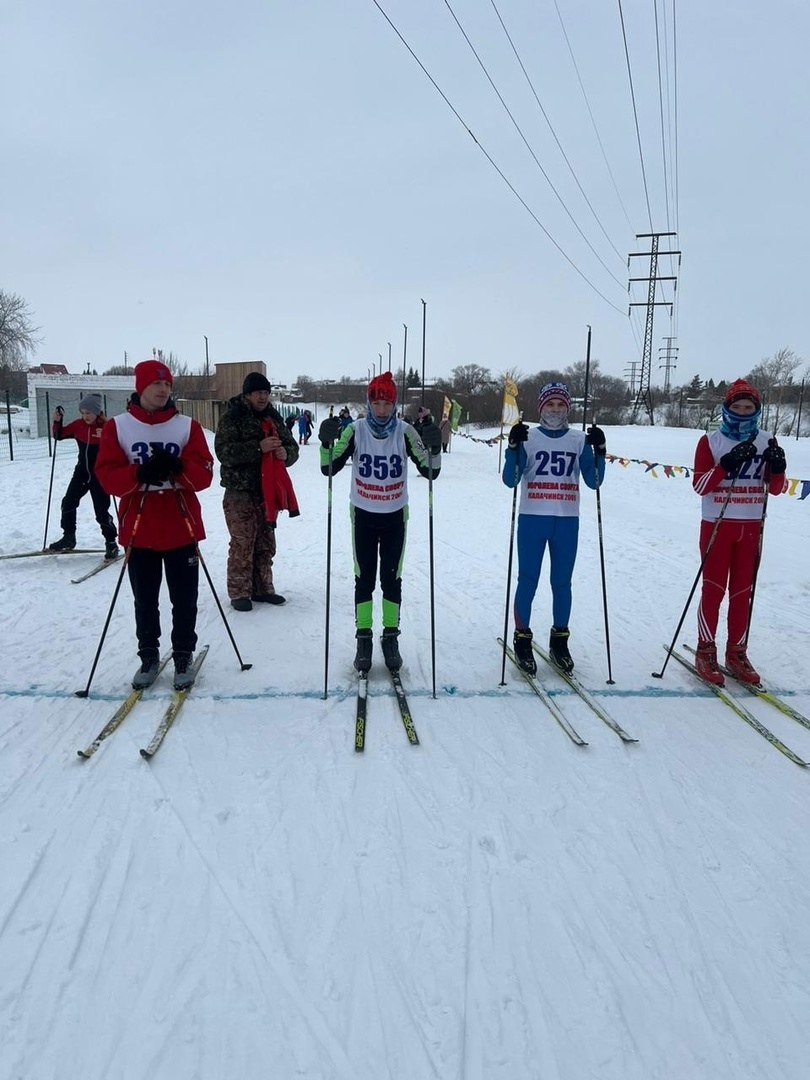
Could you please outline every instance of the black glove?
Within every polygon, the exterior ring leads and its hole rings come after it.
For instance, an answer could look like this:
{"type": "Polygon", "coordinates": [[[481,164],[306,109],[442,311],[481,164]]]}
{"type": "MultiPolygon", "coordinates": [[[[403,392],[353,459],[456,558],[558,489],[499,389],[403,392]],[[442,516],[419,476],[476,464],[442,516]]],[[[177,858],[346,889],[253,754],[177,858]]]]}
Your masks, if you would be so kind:
{"type": "Polygon", "coordinates": [[[518,421],[510,430],[508,437],[508,446],[513,449],[517,449],[519,444],[527,441],[529,430],[528,426],[524,423],[518,421]]]}
{"type": "Polygon", "coordinates": [[[420,429],[420,436],[425,447],[430,452],[441,452],[441,433],[439,428],[432,422],[428,422],[420,429]]]}
{"type": "Polygon", "coordinates": [[[137,475],[139,482],[150,485],[164,482],[183,471],[183,464],[179,457],[162,448],[154,451],[144,464],[138,466],[137,475]]]}
{"type": "Polygon", "coordinates": [[[736,472],[743,464],[753,459],[757,453],[755,445],[752,441],[748,440],[747,441],[736,444],[731,450],[721,457],[719,463],[724,470],[728,473],[736,472]]]}
{"type": "Polygon", "coordinates": [[[605,456],[606,452],[606,437],[604,431],[596,425],[592,425],[587,432],[587,442],[591,445],[596,456],[605,456]]]}
{"type": "Polygon", "coordinates": [[[762,454],[762,459],[768,466],[771,474],[779,476],[784,474],[786,470],[786,457],[783,449],[778,444],[775,439],[771,439],[767,447],[762,454]]]}
{"type": "Polygon", "coordinates": [[[335,417],[327,417],[320,424],[318,436],[321,443],[327,449],[331,447],[339,437],[342,430],[342,426],[340,420],[335,417]]]}

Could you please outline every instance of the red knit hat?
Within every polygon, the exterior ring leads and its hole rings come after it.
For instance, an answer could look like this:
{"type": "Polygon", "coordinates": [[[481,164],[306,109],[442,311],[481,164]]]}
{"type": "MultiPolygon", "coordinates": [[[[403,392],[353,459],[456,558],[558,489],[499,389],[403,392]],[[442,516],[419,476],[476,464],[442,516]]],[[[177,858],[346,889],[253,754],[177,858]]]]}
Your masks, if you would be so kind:
{"type": "Polygon", "coordinates": [[[761,404],[761,396],[759,391],[744,379],[738,379],[731,383],[726,392],[724,399],[724,405],[728,406],[741,399],[750,398],[758,408],[761,404]]]}
{"type": "Polygon", "coordinates": [[[397,387],[390,372],[383,372],[378,376],[371,380],[368,386],[367,397],[369,402],[378,401],[384,401],[395,404],[397,400],[397,387]]]}
{"type": "Polygon", "coordinates": [[[167,366],[161,361],[154,359],[149,359],[137,364],[134,371],[136,392],[140,395],[146,387],[157,381],[167,381],[172,385],[173,377],[167,366]]]}

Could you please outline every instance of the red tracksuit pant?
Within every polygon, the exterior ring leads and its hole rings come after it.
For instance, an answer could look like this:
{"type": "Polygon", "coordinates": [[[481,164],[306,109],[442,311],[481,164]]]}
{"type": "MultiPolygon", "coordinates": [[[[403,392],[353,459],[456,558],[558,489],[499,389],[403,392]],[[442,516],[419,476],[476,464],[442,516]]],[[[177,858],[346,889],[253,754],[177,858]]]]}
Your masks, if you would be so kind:
{"type": "MultiPolygon", "coordinates": [[[[720,524],[703,570],[701,598],[698,615],[698,637],[700,642],[714,641],[719,619],[719,611],[724,595],[728,589],[728,630],[727,641],[729,646],[745,644],[751,593],[756,568],[761,524],[760,520],[723,520],[720,524]]],[[[716,522],[703,520],[700,525],[700,556],[705,555],[716,522]]]]}

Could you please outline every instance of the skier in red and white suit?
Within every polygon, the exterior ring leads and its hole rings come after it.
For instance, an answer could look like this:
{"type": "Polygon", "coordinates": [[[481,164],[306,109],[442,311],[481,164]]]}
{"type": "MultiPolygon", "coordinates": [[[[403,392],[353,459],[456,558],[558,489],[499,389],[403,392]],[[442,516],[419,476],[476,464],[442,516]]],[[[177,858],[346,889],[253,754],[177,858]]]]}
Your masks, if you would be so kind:
{"type": "Polygon", "coordinates": [[[160,632],[159,595],[164,566],[172,608],[172,647],[175,666],[175,688],[184,686],[197,640],[196,625],[199,568],[196,543],[205,538],[201,509],[195,492],[208,488],[212,481],[213,459],[199,422],[179,413],[171,400],[173,378],[168,368],[159,360],[146,360],[135,367],[136,392],[128,403],[127,412],[110,419],[104,427],[95,473],[106,492],[119,497],[119,536],[128,551],[128,570],[135,603],[136,634],[142,666],[132,683],[136,686],[147,685],[158,671],[160,632]]]}
{"type": "Polygon", "coordinates": [[[725,667],[738,679],[756,685],[760,677],[746,657],[751,597],[759,556],[766,488],[771,495],[779,495],[787,489],[785,453],[772,435],[758,429],[762,401],[758,390],[741,378],[730,385],[723,400],[721,428],[701,438],[696,449],[692,487],[702,498],[700,550],[705,559],[698,619],[697,671],[704,680],[722,686],[725,680],[718,665],[715,639],[721,603],[728,589],[728,627],[725,667]]]}

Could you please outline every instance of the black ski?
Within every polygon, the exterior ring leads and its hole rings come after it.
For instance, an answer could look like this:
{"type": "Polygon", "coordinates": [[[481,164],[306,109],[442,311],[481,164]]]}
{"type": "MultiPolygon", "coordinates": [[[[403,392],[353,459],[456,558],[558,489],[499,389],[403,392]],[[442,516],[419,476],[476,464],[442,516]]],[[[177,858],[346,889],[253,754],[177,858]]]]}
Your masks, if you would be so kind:
{"type": "MultiPolygon", "coordinates": [[[[86,760],[93,756],[103,742],[120,726],[149,687],[144,687],[137,689],[133,689],[110,718],[90,745],[84,749],[76,751],[79,757],[86,760]]],[[[167,654],[160,662],[158,670],[158,676],[168,662],[171,654],[167,654]]]]}
{"type": "MultiPolygon", "coordinates": [[[[145,759],[151,759],[159,749],[193,687],[194,683],[182,690],[174,690],[172,698],[148,746],[140,750],[141,756],[145,759]]],[[[209,649],[207,644],[198,654],[192,666],[195,681],[209,649]]]]}
{"type": "Polygon", "coordinates": [[[409,706],[399,672],[389,670],[397,701],[402,721],[406,734],[411,745],[419,745],[419,740],[411,715],[409,706]]]}
{"type": "Polygon", "coordinates": [[[546,689],[530,674],[521,668],[513,651],[505,645],[502,639],[498,638],[498,644],[506,649],[506,653],[516,668],[537,695],[544,703],[555,720],[575,745],[582,746],[588,746],[587,742],[578,734],[546,689]]]}
{"type": "Polygon", "coordinates": [[[582,685],[574,674],[565,672],[554,663],[549,654],[533,641],[532,644],[534,649],[542,658],[553,672],[561,677],[590,708],[598,718],[617,734],[624,743],[635,743],[639,740],[630,735],[611,717],[605,712],[587,689],[582,685]]]}
{"type": "Polygon", "coordinates": [[[359,672],[358,677],[355,729],[355,751],[360,752],[364,751],[367,708],[368,682],[368,672],[359,672]]]}

